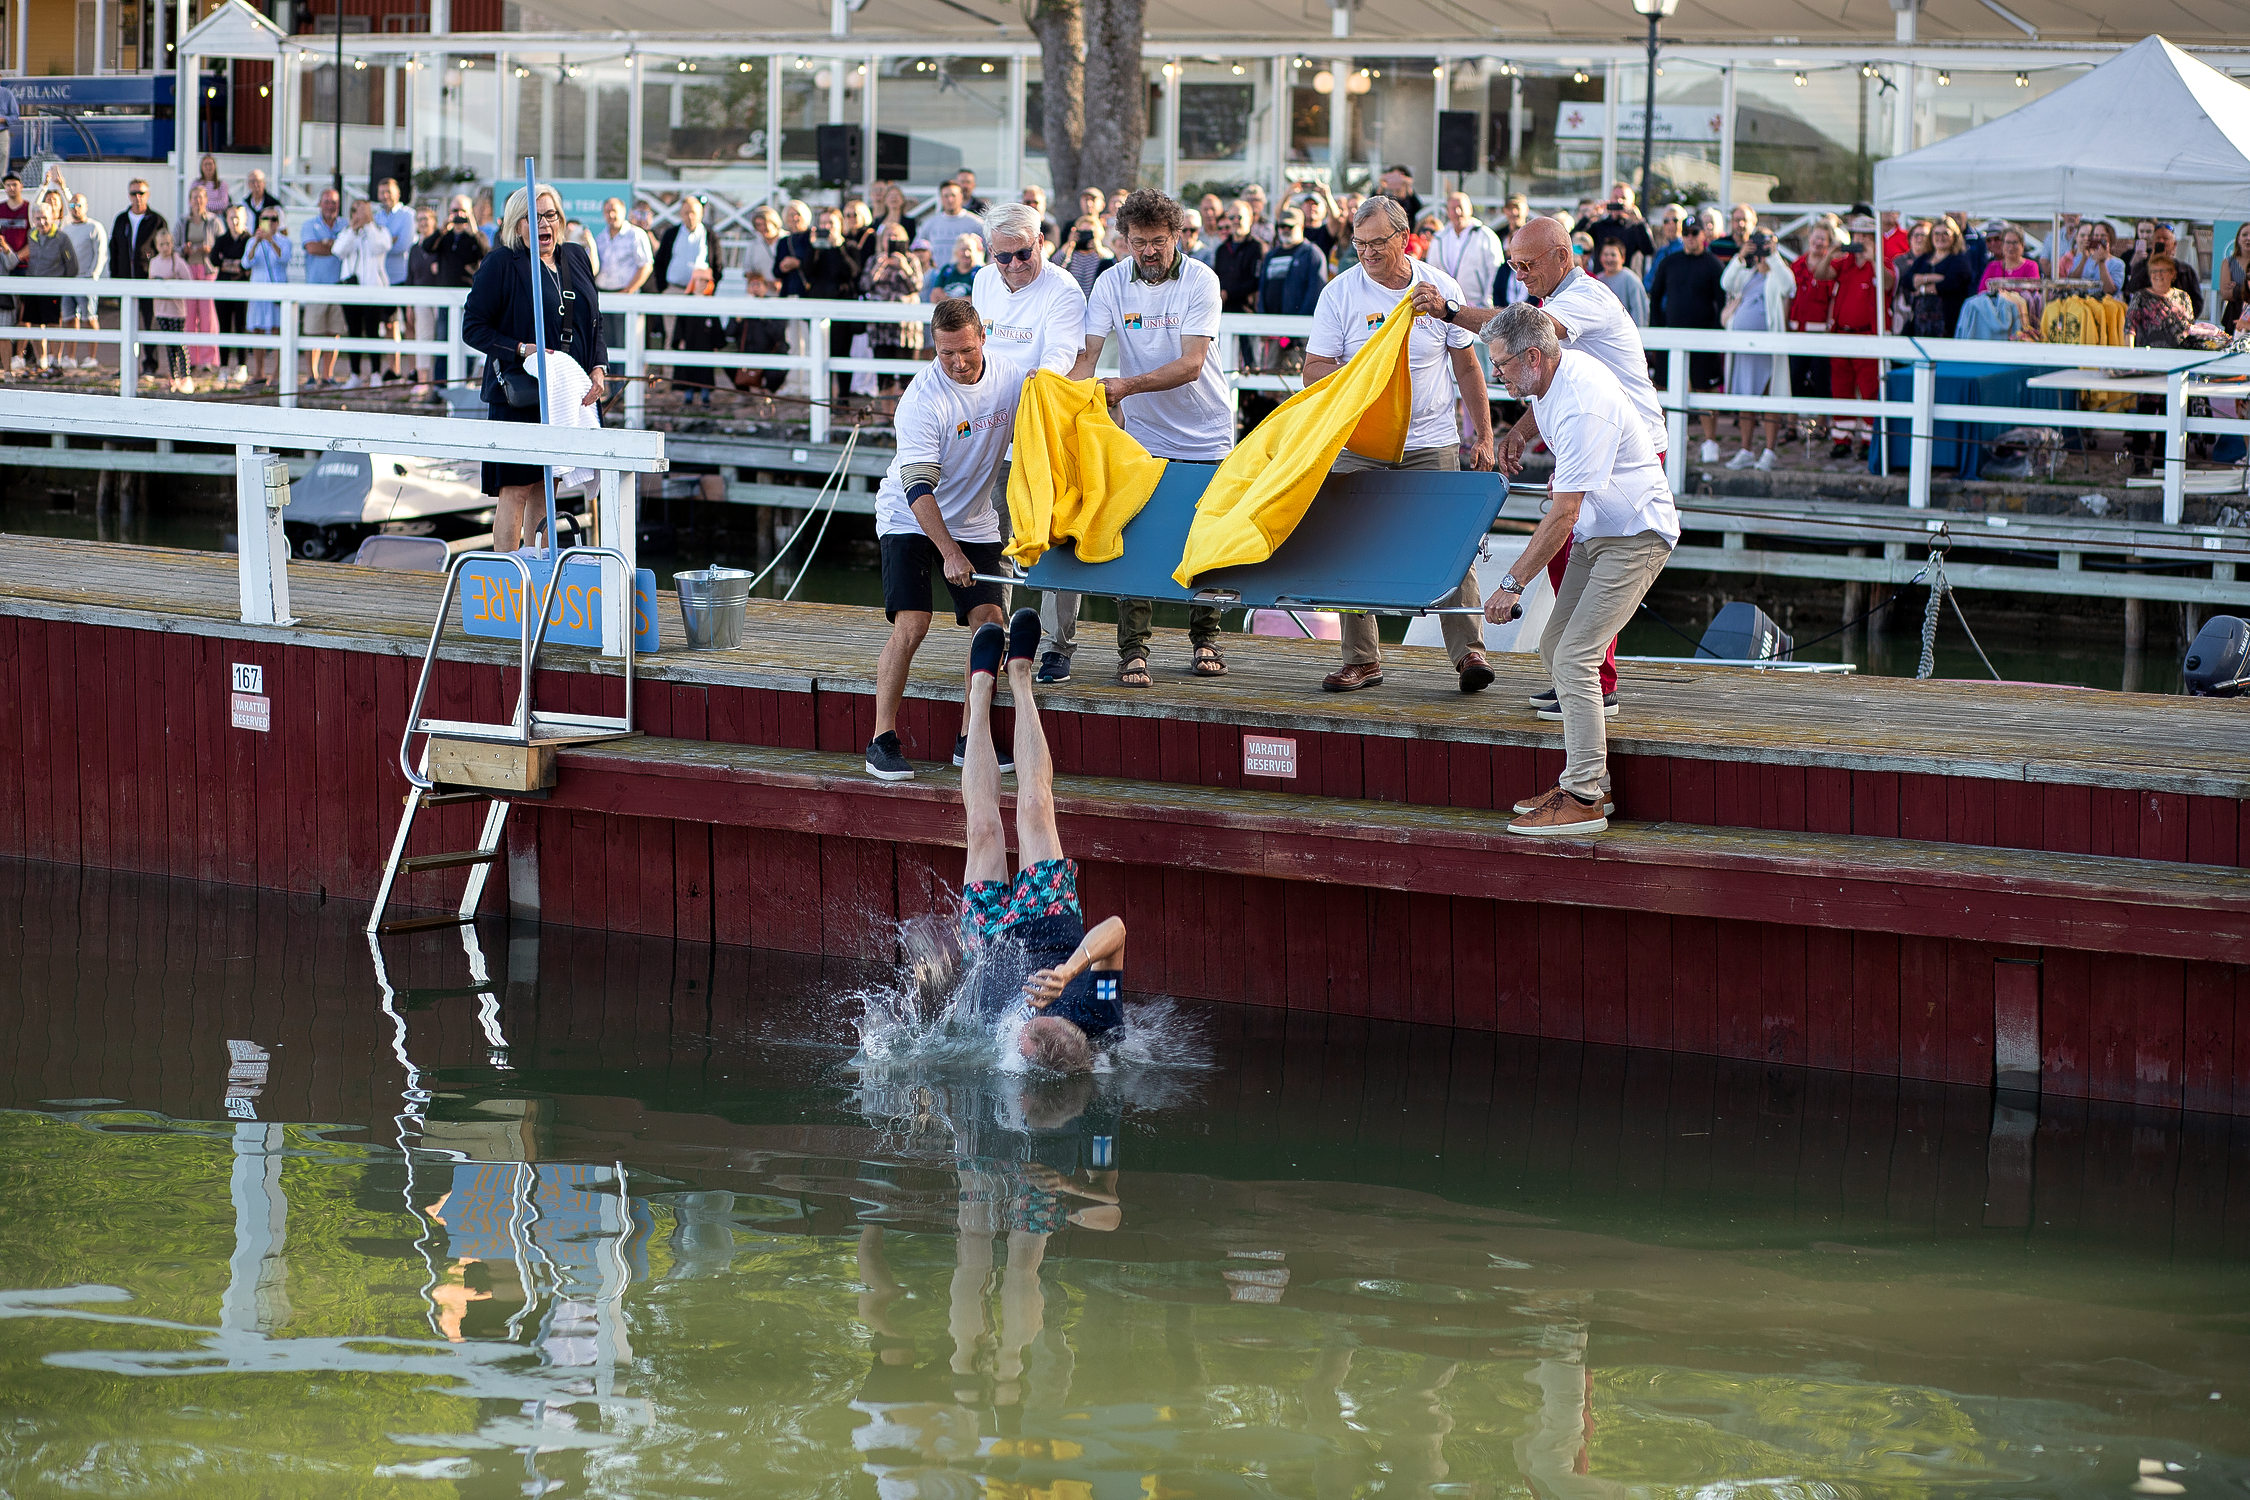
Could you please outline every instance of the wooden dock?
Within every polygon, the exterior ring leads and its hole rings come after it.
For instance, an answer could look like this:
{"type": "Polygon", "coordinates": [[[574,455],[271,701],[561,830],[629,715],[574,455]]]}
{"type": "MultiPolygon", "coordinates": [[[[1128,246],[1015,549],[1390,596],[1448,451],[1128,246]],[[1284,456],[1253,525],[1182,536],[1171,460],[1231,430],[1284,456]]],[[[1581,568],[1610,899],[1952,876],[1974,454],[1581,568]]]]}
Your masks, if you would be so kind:
{"type": "MultiPolygon", "coordinates": [[[[1160,634],[1152,690],[1114,686],[1105,630],[1084,633],[1078,680],[1043,695],[1070,841],[1085,852],[1088,903],[1131,924],[1136,988],[1284,1007],[1989,1085],[1999,1070],[2057,1093],[2250,1114],[2250,753],[2237,703],[2025,686],[1754,674],[1720,668],[1627,664],[1612,737],[1621,824],[1596,840],[1531,847],[1500,832],[1496,808],[1553,783],[1561,738],[1523,703],[1541,685],[1532,657],[1500,657],[1492,690],[1463,697],[1437,651],[1391,647],[1385,686],[1341,698],[1318,691],[1333,645],[1232,637],[1227,679],[1188,677],[1184,639],[1160,634]],[[1295,777],[1245,776],[1244,734],[1294,741],[1295,777]]],[[[295,627],[241,625],[232,558],[107,544],[0,538],[0,679],[20,709],[0,730],[0,853],[367,900],[404,792],[395,754],[438,580],[295,563],[295,627]],[[233,727],[233,664],[262,667],[269,731],[233,727]]],[[[669,613],[636,695],[644,739],[568,753],[554,794],[515,827],[512,862],[551,923],[886,960],[900,919],[947,908],[961,833],[948,769],[967,633],[941,624],[921,653],[901,728],[922,780],[886,788],[853,771],[872,726],[872,667],[886,626],[871,609],[755,603],[741,651],[689,654],[669,613]]],[[[510,646],[461,643],[433,683],[433,713],[499,720],[510,646]]],[[[614,706],[615,664],[556,650],[539,701],[566,709],[614,706]]],[[[431,872],[406,881],[403,900],[442,905],[461,877],[431,872]]],[[[430,847],[465,847],[469,812],[441,808],[430,847]]]]}

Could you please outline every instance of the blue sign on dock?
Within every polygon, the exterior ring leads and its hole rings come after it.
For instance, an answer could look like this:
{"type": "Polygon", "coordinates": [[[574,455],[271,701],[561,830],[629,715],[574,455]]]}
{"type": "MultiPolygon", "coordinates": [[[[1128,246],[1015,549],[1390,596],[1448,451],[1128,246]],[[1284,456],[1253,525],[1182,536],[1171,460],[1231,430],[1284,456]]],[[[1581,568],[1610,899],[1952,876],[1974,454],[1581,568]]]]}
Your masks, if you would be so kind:
{"type": "MultiPolygon", "coordinates": [[[[462,627],[469,635],[521,641],[523,576],[510,564],[480,557],[462,564],[460,580],[462,627]]],[[[568,563],[560,586],[552,591],[545,642],[599,649],[601,645],[602,598],[601,563],[585,557],[568,563]]],[[[658,651],[657,611],[654,572],[644,568],[634,574],[634,648],[643,654],[658,651]]],[[[527,558],[535,590],[545,590],[552,564],[542,559],[527,558]]]]}

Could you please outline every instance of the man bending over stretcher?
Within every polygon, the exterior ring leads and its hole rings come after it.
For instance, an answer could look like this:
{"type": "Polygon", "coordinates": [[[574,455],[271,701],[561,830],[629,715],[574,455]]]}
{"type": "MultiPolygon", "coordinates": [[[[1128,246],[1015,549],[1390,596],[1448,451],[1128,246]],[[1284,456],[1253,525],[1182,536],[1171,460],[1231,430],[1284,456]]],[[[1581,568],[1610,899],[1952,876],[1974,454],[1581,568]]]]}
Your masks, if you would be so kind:
{"type": "Polygon", "coordinates": [[[1094,1050],[1122,1037],[1120,993],[1126,926],[1114,915],[1087,932],[1077,890],[1077,866],[1061,850],[1053,798],[1053,766],[1036,706],[1033,667],[1042,632],[1036,610],[1021,609],[1005,630],[995,622],[982,625],[971,639],[963,791],[967,822],[967,853],[963,883],[961,933],[964,951],[972,954],[1003,935],[1021,945],[1034,970],[1023,985],[1022,996],[1036,1012],[1021,1026],[1014,1043],[1029,1062],[1060,1073],[1083,1071],[1092,1065],[1094,1050]],[[1006,835],[999,804],[999,767],[991,729],[992,706],[1004,657],[1015,707],[1014,749],[1020,870],[1009,880],[1006,835]]]}

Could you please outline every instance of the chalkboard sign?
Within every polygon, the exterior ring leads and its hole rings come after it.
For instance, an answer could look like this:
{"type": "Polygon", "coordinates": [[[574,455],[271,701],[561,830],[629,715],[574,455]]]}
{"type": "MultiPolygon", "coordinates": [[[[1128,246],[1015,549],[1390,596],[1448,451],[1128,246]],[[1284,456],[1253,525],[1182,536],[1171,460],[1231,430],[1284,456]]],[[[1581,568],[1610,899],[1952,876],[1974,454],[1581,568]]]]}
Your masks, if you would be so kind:
{"type": "Polygon", "coordinates": [[[1180,88],[1179,155],[1190,160],[1240,160],[1246,155],[1256,87],[1247,83],[1184,83],[1180,88]]]}

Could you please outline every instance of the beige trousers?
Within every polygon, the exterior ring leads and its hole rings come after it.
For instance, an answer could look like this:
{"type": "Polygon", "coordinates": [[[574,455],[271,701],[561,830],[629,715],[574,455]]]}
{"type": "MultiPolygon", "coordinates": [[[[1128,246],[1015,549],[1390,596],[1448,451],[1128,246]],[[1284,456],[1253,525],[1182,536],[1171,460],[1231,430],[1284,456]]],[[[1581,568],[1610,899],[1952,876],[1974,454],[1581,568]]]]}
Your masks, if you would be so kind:
{"type": "Polygon", "coordinates": [[[1651,531],[1631,536],[1587,539],[1575,542],[1538,648],[1561,707],[1566,764],[1560,785],[1588,799],[1599,796],[1609,783],[1599,669],[1609,645],[1629,620],[1671,555],[1671,543],[1651,531]]]}

